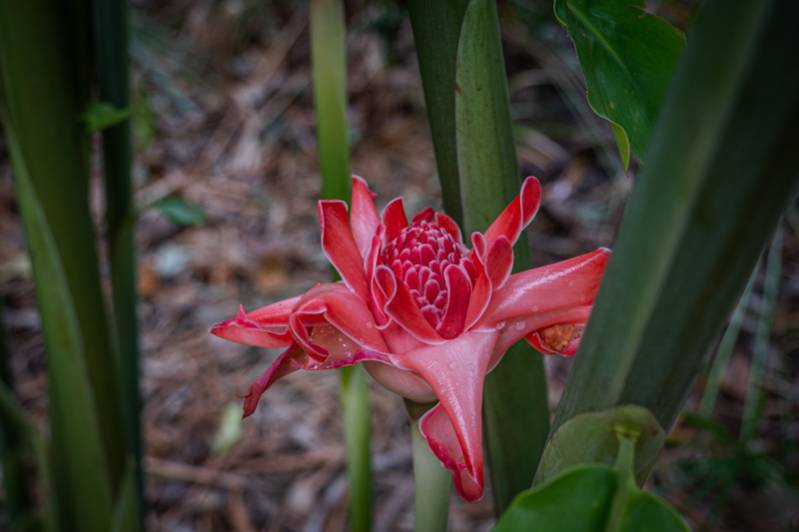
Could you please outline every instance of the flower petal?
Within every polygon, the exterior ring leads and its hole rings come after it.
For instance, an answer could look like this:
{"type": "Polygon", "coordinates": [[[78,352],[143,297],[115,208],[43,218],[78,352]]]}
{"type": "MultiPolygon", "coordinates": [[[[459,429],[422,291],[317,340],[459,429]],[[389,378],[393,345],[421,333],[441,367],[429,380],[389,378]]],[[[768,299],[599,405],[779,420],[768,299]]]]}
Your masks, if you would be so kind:
{"type": "Polygon", "coordinates": [[[444,342],[441,337],[425,318],[416,303],[406,285],[396,280],[392,270],[381,264],[376,270],[375,278],[386,299],[383,311],[408,333],[420,341],[431,344],[444,342]]]}
{"type": "Polygon", "coordinates": [[[350,228],[345,203],[338,200],[320,200],[318,206],[323,250],[331,263],[337,270],[348,287],[365,301],[369,301],[369,291],[364,269],[364,260],[359,251],[350,228]]]}
{"type": "Polygon", "coordinates": [[[467,312],[471,295],[471,282],[467,273],[463,268],[455,265],[448,265],[444,272],[448,300],[447,303],[445,313],[436,331],[444,338],[449,339],[456,337],[463,331],[467,312]]]}
{"type": "Polygon", "coordinates": [[[366,259],[370,249],[373,237],[380,223],[380,219],[374,201],[374,195],[370,190],[365,180],[358,176],[352,176],[352,194],[350,214],[350,225],[353,236],[358,249],[362,257],[366,259]]]}
{"type": "Polygon", "coordinates": [[[595,299],[610,253],[605,247],[592,252],[563,261],[511,275],[504,287],[494,293],[489,307],[480,323],[490,324],[556,310],[591,305],[595,299]]]}
{"type": "Polygon", "coordinates": [[[520,194],[511,202],[486,231],[485,235],[489,248],[494,240],[500,236],[505,236],[513,246],[517,240],[521,232],[532,220],[539,208],[541,199],[541,185],[537,178],[530,176],[523,182],[520,194]]]}
{"type": "Polygon", "coordinates": [[[454,483],[457,491],[465,500],[472,501],[480,498],[483,490],[482,479],[478,481],[471,474],[456,432],[444,408],[439,403],[423,415],[419,422],[420,431],[434,454],[444,466],[452,472],[454,483]]]}
{"type": "Polygon", "coordinates": [[[385,241],[389,242],[398,236],[403,229],[409,225],[405,212],[402,198],[398,197],[388,203],[383,212],[382,218],[383,224],[386,228],[385,237],[385,241]]]}
{"type": "Polygon", "coordinates": [[[495,330],[469,332],[437,346],[427,346],[404,353],[391,355],[392,361],[397,365],[414,371],[430,384],[448,418],[457,441],[458,454],[452,435],[447,432],[438,415],[433,414],[424,425],[432,449],[452,473],[456,486],[463,497],[468,500],[474,500],[482,496],[483,484],[482,414],[483,384],[499,333],[495,330]]]}
{"type": "Polygon", "coordinates": [[[462,234],[457,222],[449,216],[441,212],[436,212],[435,217],[435,221],[437,225],[446,231],[459,243],[463,243],[462,234]]]}
{"type": "Polygon", "coordinates": [[[412,218],[412,223],[425,222],[429,222],[434,219],[435,211],[430,207],[428,207],[416,213],[412,218]]]}
{"type": "Polygon", "coordinates": [[[291,310],[300,298],[296,297],[263,307],[249,313],[245,312],[243,306],[239,306],[237,316],[228,320],[216,324],[210,329],[211,334],[236,343],[265,348],[285,347],[291,343],[291,338],[288,332],[288,320],[291,310]]]}
{"type": "Polygon", "coordinates": [[[250,387],[248,393],[245,397],[243,408],[243,417],[247,417],[254,412],[261,396],[273,383],[283,377],[299,370],[306,370],[311,371],[336,369],[362,362],[373,363],[380,365],[391,364],[385,354],[364,350],[321,363],[312,361],[299,346],[293,345],[280,354],[277,358],[267,369],[250,387]]]}

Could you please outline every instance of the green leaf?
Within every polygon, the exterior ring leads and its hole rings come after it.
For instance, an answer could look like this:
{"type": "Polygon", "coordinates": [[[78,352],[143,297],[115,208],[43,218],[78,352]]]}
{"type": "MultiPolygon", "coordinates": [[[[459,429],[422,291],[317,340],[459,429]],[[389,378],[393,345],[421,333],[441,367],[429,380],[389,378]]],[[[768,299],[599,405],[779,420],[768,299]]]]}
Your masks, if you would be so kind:
{"type": "Polygon", "coordinates": [[[583,422],[584,426],[594,425],[581,434],[575,433],[570,435],[588,437],[595,433],[611,432],[617,440],[615,468],[605,465],[579,465],[568,469],[539,487],[531,489],[517,497],[495,527],[493,532],[511,532],[527,530],[545,530],[549,532],[678,532],[689,531],[680,516],[661,500],[640,490],[635,483],[634,474],[635,450],[641,436],[647,438],[646,431],[652,429],[652,418],[645,410],[627,408],[609,412],[605,418],[597,417],[583,422]]]}
{"type": "Polygon", "coordinates": [[[420,0],[409,0],[408,5],[425,97],[428,118],[432,135],[439,178],[441,184],[444,210],[461,225],[463,224],[455,128],[455,75],[457,50],[464,14],[469,0],[436,1],[420,0]]]}
{"type": "Polygon", "coordinates": [[[206,214],[202,206],[193,202],[177,196],[167,196],[156,201],[153,206],[168,218],[173,224],[186,226],[193,225],[201,225],[205,222],[206,214]]]}
{"type": "Polygon", "coordinates": [[[555,0],[554,9],[557,19],[566,27],[575,46],[586,81],[589,102],[594,112],[611,123],[625,168],[629,162],[630,146],[637,157],[642,158],[649,141],[664,96],[684,46],[684,38],[681,32],[664,21],[645,12],[643,0],[555,0]]]}
{"type": "Polygon", "coordinates": [[[130,115],[130,110],[117,108],[106,102],[93,102],[82,116],[87,128],[91,132],[96,132],[104,130],[120,124],[128,119],[130,115]]]}
{"type": "Polygon", "coordinates": [[[544,452],[535,479],[536,483],[545,482],[561,471],[578,464],[590,462],[613,464],[618,454],[619,448],[617,433],[620,429],[637,434],[635,453],[636,458],[635,469],[636,480],[640,485],[645,480],[665,439],[665,433],[652,414],[647,409],[633,405],[626,405],[604,411],[578,415],[568,421],[554,433],[544,452]]]}
{"type": "Polygon", "coordinates": [[[737,301],[758,258],[796,187],[799,167],[795,146],[799,145],[799,69],[794,68],[792,54],[775,54],[773,50],[794,50],[799,46],[795,23],[799,16],[799,3],[775,0],[730,3],[724,0],[710,0],[703,5],[654,132],[647,163],[629,200],[615,248],[554,423],[558,426],[578,414],[625,404],[639,404],[651,410],[662,427],[670,428],[696,375],[702,370],[706,354],[737,301]]]}
{"type": "MultiPolygon", "coordinates": [[[[465,233],[484,231],[505,206],[518,194],[521,182],[517,165],[510,113],[507,83],[495,0],[472,0],[465,12],[458,49],[456,69],[455,115],[457,150],[465,233]]],[[[529,487],[549,430],[549,411],[542,359],[528,344],[521,342],[508,351],[501,362],[486,379],[484,402],[484,422],[491,477],[497,512],[501,512],[516,494],[529,487]]],[[[514,268],[518,271],[529,267],[527,239],[522,235],[515,249],[514,268]]]]}

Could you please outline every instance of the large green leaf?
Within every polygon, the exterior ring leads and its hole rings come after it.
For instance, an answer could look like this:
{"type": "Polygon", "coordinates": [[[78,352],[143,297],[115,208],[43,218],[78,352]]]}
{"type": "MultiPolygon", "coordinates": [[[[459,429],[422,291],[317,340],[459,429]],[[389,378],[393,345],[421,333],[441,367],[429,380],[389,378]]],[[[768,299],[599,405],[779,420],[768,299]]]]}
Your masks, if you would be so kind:
{"type": "Polygon", "coordinates": [[[554,0],[554,11],[559,21],[566,27],[575,46],[586,81],[589,102],[593,110],[600,116],[611,122],[625,167],[629,164],[630,146],[635,155],[641,158],[649,142],[659,109],[675,67],[684,47],[684,38],[681,32],[664,21],[645,12],[643,0],[554,0]]]}
{"type": "Polygon", "coordinates": [[[637,404],[650,408],[662,427],[670,428],[693,380],[703,366],[705,355],[740,295],[762,249],[796,187],[799,170],[796,148],[799,144],[799,71],[794,64],[794,54],[773,52],[799,49],[795,20],[799,19],[799,3],[774,0],[735,2],[710,0],[703,6],[663,108],[647,154],[647,163],[630,199],[611,260],[556,417],[556,427],[578,414],[622,404],[637,404]]]}
{"type": "Polygon", "coordinates": [[[619,444],[617,433],[620,430],[636,434],[635,452],[636,460],[634,470],[637,483],[643,484],[665,439],[665,433],[652,414],[647,409],[633,405],[626,405],[604,411],[578,415],[566,422],[552,436],[541,459],[535,478],[536,483],[542,483],[554,477],[559,472],[579,464],[592,462],[608,464],[613,464],[618,454],[619,444]]]}
{"type": "MultiPolygon", "coordinates": [[[[494,528],[494,532],[515,532],[539,530],[553,532],[687,532],[688,528],[676,513],[660,499],[638,489],[633,474],[635,438],[624,434],[628,427],[614,433],[619,436],[616,466],[598,465],[581,465],[570,468],[541,486],[527,491],[515,499],[512,505],[494,528]]],[[[596,419],[597,424],[610,423],[605,427],[613,432],[613,425],[619,422],[611,416],[604,420],[596,419]]],[[[641,417],[637,411],[632,417],[641,417]]]]}
{"type": "Polygon", "coordinates": [[[463,220],[461,201],[455,128],[455,74],[457,50],[464,14],[469,0],[448,0],[444,1],[410,0],[408,5],[424,92],[428,116],[435,152],[437,169],[442,190],[444,210],[462,226],[463,220]]]}
{"type": "MultiPolygon", "coordinates": [[[[455,112],[457,152],[464,220],[465,234],[485,230],[510,200],[518,194],[520,183],[510,115],[507,83],[495,2],[491,0],[472,0],[465,12],[457,54],[455,112]]],[[[511,348],[497,367],[486,379],[484,403],[485,438],[487,444],[491,477],[497,512],[501,512],[518,492],[529,487],[549,430],[549,412],[542,358],[530,347],[522,342],[511,348]]],[[[518,271],[529,266],[527,242],[523,235],[515,249],[515,267],[518,271]]]]}
{"type": "MultiPolygon", "coordinates": [[[[349,149],[346,111],[347,107],[346,84],[346,32],[343,1],[339,0],[312,0],[310,5],[311,51],[319,159],[322,178],[322,198],[350,201],[351,181],[349,162],[349,149]]],[[[359,366],[341,368],[340,395],[343,415],[350,502],[350,529],[356,532],[372,530],[372,485],[370,451],[370,428],[368,393],[368,380],[365,370],[359,366]]]]}

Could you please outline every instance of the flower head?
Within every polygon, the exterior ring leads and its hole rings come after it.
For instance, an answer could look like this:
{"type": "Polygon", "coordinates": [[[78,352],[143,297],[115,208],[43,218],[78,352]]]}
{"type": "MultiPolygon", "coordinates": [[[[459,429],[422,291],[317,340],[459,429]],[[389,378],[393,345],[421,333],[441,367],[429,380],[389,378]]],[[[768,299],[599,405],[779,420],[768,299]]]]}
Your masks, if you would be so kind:
{"type": "Polygon", "coordinates": [[[452,472],[457,491],[467,500],[478,499],[483,493],[482,400],[484,377],[500,360],[509,347],[522,338],[542,352],[569,356],[575,354],[610,252],[603,248],[569,260],[511,275],[513,260],[512,246],[539,209],[541,189],[537,178],[527,177],[519,194],[484,233],[472,233],[470,250],[464,243],[458,225],[447,215],[426,208],[408,220],[400,197],[390,202],[379,216],[366,182],[355,176],[350,212],[344,202],[326,199],[318,204],[324,253],[342,277],[342,282],[318,284],[302,295],[246,313],[241,307],[237,316],[214,326],[211,333],[238,343],[285,350],[251,387],[244,404],[244,416],[251,415],[264,391],[278,379],[298,370],[323,370],[363,363],[373,378],[396,393],[417,402],[439,402],[420,419],[420,430],[440,462],[452,472]]]}

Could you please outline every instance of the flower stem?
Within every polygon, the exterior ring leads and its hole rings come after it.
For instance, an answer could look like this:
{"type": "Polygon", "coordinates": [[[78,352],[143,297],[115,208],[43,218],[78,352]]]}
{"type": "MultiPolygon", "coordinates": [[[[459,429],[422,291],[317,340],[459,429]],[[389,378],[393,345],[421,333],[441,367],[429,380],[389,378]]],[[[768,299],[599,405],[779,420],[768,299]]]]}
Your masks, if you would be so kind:
{"type": "Polygon", "coordinates": [[[450,473],[442,467],[439,461],[430,449],[419,429],[419,417],[433,405],[420,405],[406,400],[406,404],[411,420],[413,466],[415,490],[414,509],[414,528],[416,532],[438,532],[447,530],[448,513],[452,481],[450,473]]]}
{"type": "Polygon", "coordinates": [[[366,532],[371,530],[372,500],[370,449],[370,427],[367,374],[361,366],[341,368],[340,395],[343,413],[346,448],[346,456],[350,501],[350,529],[354,532],[366,532]]]}

